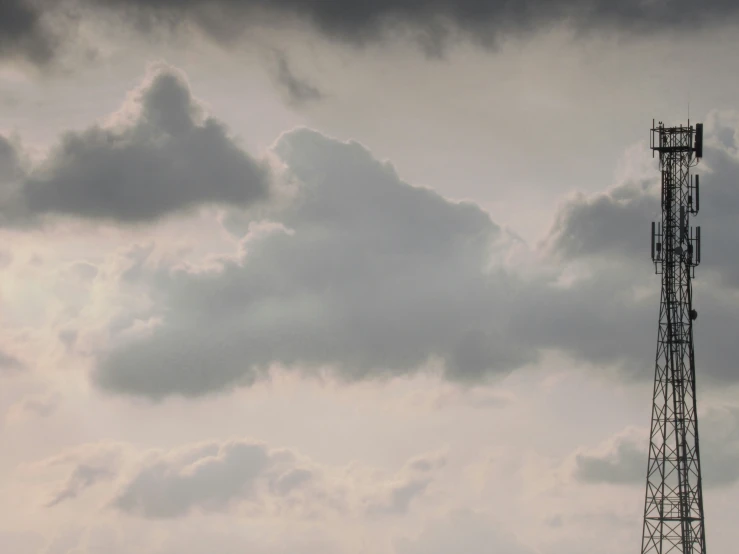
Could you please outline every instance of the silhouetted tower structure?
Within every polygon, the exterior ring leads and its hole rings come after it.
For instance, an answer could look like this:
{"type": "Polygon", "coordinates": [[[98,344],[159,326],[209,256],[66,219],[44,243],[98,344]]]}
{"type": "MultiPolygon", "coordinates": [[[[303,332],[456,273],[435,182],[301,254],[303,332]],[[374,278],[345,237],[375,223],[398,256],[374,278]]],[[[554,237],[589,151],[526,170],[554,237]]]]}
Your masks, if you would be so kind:
{"type": "Polygon", "coordinates": [[[698,313],[693,309],[691,280],[701,255],[700,227],[692,228],[689,221],[699,210],[699,177],[691,178],[690,170],[702,156],[703,141],[702,124],[666,128],[661,121],[656,127],[653,122],[651,133],[651,149],[660,155],[662,222],[652,222],[652,256],[657,274],[662,276],[659,324],[642,546],[641,554],[705,554],[705,532],[697,414],[693,325],[698,313]]]}

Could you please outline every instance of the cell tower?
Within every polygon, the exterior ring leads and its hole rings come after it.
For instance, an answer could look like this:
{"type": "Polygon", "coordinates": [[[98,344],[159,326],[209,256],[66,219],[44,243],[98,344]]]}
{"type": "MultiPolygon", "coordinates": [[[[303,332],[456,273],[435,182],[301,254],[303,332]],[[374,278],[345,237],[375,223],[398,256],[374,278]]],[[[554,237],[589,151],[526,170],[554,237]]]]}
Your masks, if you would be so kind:
{"type": "Polygon", "coordinates": [[[651,249],[656,273],[662,276],[659,325],[642,544],[642,554],[705,554],[705,532],[697,414],[693,332],[693,323],[697,318],[697,312],[693,309],[691,280],[700,261],[700,227],[692,228],[689,223],[689,216],[697,214],[699,207],[699,177],[691,178],[690,170],[702,156],[703,142],[702,124],[666,128],[661,121],[656,127],[653,122],[651,133],[651,150],[660,154],[662,222],[652,223],[651,249]]]}

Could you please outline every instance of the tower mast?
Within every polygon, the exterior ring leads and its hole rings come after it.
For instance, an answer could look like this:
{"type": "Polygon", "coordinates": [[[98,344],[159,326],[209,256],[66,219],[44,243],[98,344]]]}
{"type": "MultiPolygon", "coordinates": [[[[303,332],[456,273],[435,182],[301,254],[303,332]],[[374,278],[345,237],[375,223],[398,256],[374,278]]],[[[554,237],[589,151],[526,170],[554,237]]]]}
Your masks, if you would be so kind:
{"type": "Polygon", "coordinates": [[[692,305],[692,279],[701,254],[700,227],[690,227],[690,216],[699,213],[699,175],[691,179],[690,170],[702,156],[703,142],[703,124],[674,127],[665,127],[662,122],[655,126],[653,121],[650,144],[653,154],[658,152],[661,175],[662,222],[652,222],[651,250],[656,273],[662,276],[662,281],[650,441],[641,554],[706,554],[703,502],[697,414],[693,325],[698,316],[692,305]]]}

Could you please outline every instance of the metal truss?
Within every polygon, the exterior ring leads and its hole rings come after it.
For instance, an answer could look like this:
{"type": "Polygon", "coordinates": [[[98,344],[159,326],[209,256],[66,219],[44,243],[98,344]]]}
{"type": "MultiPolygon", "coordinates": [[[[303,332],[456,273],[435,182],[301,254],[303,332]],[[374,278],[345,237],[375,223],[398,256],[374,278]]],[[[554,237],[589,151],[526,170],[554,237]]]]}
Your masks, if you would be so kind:
{"type": "Polygon", "coordinates": [[[693,326],[698,313],[693,309],[691,280],[700,261],[700,227],[692,229],[689,216],[697,214],[699,206],[699,178],[691,179],[690,170],[702,155],[702,124],[666,128],[661,122],[651,129],[651,149],[660,156],[662,220],[652,224],[652,258],[662,282],[647,479],[641,554],[706,554],[697,410],[693,326]]]}

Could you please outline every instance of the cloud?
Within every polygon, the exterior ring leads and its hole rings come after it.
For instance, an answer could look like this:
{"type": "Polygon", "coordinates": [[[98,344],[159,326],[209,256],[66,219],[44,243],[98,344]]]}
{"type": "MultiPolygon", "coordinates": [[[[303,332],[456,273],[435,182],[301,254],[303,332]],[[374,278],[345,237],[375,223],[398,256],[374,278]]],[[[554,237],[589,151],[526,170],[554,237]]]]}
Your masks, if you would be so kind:
{"type": "Polygon", "coordinates": [[[0,134],[0,226],[17,223],[22,216],[18,212],[26,212],[23,208],[18,205],[18,198],[22,191],[23,182],[28,170],[23,161],[21,147],[17,140],[12,140],[0,134]]]}
{"type": "Polygon", "coordinates": [[[433,481],[436,473],[446,465],[446,458],[442,455],[420,457],[409,461],[402,475],[394,482],[388,483],[378,497],[368,499],[366,510],[366,514],[377,516],[403,514],[408,512],[413,501],[424,494],[433,481]]]}
{"type": "MultiPolygon", "coordinates": [[[[638,429],[628,429],[611,438],[596,448],[582,451],[576,455],[574,475],[577,480],[589,483],[621,484],[643,486],[646,478],[647,464],[648,433],[638,429]]],[[[701,461],[705,487],[724,487],[736,483],[739,479],[739,411],[736,407],[710,409],[704,417],[699,417],[701,461]]]]}
{"type": "Polygon", "coordinates": [[[44,460],[31,464],[28,469],[34,474],[52,471],[56,472],[58,467],[71,468],[67,480],[52,493],[46,507],[51,508],[76,498],[89,489],[100,483],[112,481],[120,470],[131,449],[126,445],[119,443],[91,443],[81,445],[44,460]]]}
{"type": "Polygon", "coordinates": [[[284,52],[278,51],[274,51],[273,72],[275,81],[285,94],[287,98],[288,103],[294,106],[300,106],[323,99],[324,95],[318,88],[309,82],[296,76],[292,70],[288,60],[284,52]]]}
{"type": "Polygon", "coordinates": [[[82,464],[76,467],[65,486],[58,492],[54,496],[47,505],[47,507],[52,507],[66,500],[76,498],[80,492],[92,486],[102,480],[106,480],[113,477],[113,473],[106,468],[96,467],[82,464]]]}
{"type": "MultiPolygon", "coordinates": [[[[649,260],[650,223],[661,218],[659,194],[659,172],[655,160],[650,178],[627,181],[605,192],[592,195],[580,194],[568,201],[557,214],[557,220],[547,240],[549,248],[567,260],[583,259],[595,256],[612,256],[624,260],[649,260]]],[[[735,216],[739,207],[739,197],[736,193],[736,184],[739,179],[739,142],[736,133],[739,128],[739,117],[735,112],[713,112],[708,115],[704,130],[705,140],[704,158],[692,172],[701,178],[700,211],[698,215],[690,220],[692,224],[701,225],[705,252],[698,272],[708,270],[720,276],[724,283],[739,288],[739,239],[736,232],[735,216]]]]}
{"type": "Polygon", "coordinates": [[[406,513],[412,500],[422,494],[426,489],[428,485],[428,480],[417,480],[406,483],[402,483],[392,488],[389,500],[384,502],[370,505],[368,512],[373,515],[394,514],[399,514],[406,513]]]}
{"type": "Polygon", "coordinates": [[[101,357],[93,377],[97,383],[108,390],[159,397],[169,394],[198,395],[256,381],[274,364],[316,371],[332,366],[340,378],[350,380],[412,372],[432,358],[441,358],[451,379],[478,381],[485,376],[503,373],[535,359],[536,353],[524,339],[509,331],[506,314],[511,314],[517,288],[502,269],[493,269],[510,238],[474,204],[449,202],[430,190],[413,187],[400,180],[391,166],[374,159],[369,151],[355,142],[342,143],[305,128],[283,135],[274,148],[300,187],[296,199],[268,225],[255,223],[245,239],[241,255],[222,258],[216,270],[151,265],[139,274],[139,282],[148,287],[157,307],[152,316],[162,320],[149,334],[119,343],[101,357]]]}
{"type": "Polygon", "coordinates": [[[21,370],[25,369],[25,365],[20,360],[8,353],[0,350],[0,372],[14,373],[21,370]]]}
{"type": "Polygon", "coordinates": [[[438,51],[451,29],[459,30],[484,44],[495,44],[501,36],[527,34],[561,24],[567,24],[582,32],[612,30],[643,35],[666,31],[691,30],[704,25],[717,25],[736,21],[739,10],[734,3],[720,0],[698,4],[685,0],[666,2],[644,2],[640,0],[628,0],[617,5],[603,0],[548,2],[544,1],[520,3],[497,0],[486,2],[475,0],[433,0],[426,2],[411,0],[373,0],[365,2],[340,2],[281,0],[266,2],[262,0],[190,0],[174,3],[168,0],[89,0],[90,4],[127,14],[140,29],[153,31],[164,25],[193,26],[216,40],[227,42],[243,34],[250,24],[288,25],[307,21],[324,36],[332,40],[357,45],[378,41],[400,30],[409,30],[419,38],[428,52],[438,51]]]}
{"type": "Polygon", "coordinates": [[[592,195],[578,194],[570,200],[558,211],[555,223],[548,238],[549,246],[553,251],[567,259],[587,258],[592,256],[643,257],[649,244],[649,224],[660,211],[658,184],[659,174],[655,168],[655,178],[637,183],[631,182],[616,187],[606,192],[592,195]]]}
{"type": "Polygon", "coordinates": [[[578,480],[589,483],[629,484],[642,483],[646,479],[647,457],[647,446],[649,437],[639,430],[630,429],[617,435],[599,448],[597,452],[584,452],[576,456],[576,464],[575,475],[578,480]]]}
{"type": "Polygon", "coordinates": [[[33,416],[45,418],[53,414],[58,408],[61,402],[61,396],[53,393],[46,393],[48,394],[32,395],[28,396],[13,405],[9,408],[8,416],[9,420],[16,421],[22,421],[30,415],[33,416]]]}
{"type": "Polygon", "coordinates": [[[0,184],[5,188],[10,184],[20,179],[24,175],[24,171],[18,149],[18,144],[0,135],[0,184]]]}
{"type": "Polygon", "coordinates": [[[246,506],[249,513],[256,515],[289,511],[300,516],[310,517],[326,511],[362,515],[396,515],[408,512],[412,500],[420,496],[444,466],[444,457],[432,454],[412,460],[394,476],[387,476],[376,470],[352,464],[344,468],[319,465],[291,450],[272,448],[263,443],[247,440],[236,439],[193,444],[170,450],[137,451],[129,446],[91,445],[70,454],[42,463],[41,467],[64,464],[73,466],[66,483],[52,497],[49,506],[57,505],[75,498],[83,491],[102,481],[113,482],[114,490],[109,505],[122,512],[148,519],[174,519],[195,512],[226,512],[237,506],[246,506]]]}
{"type": "Polygon", "coordinates": [[[55,37],[43,20],[43,3],[30,0],[3,0],[0,4],[0,58],[24,58],[36,64],[43,65],[49,62],[53,56],[55,44],[55,37]]]}
{"type": "Polygon", "coordinates": [[[196,506],[208,510],[222,510],[236,499],[253,499],[260,493],[257,489],[259,480],[277,469],[281,464],[280,453],[270,453],[264,445],[234,442],[223,445],[209,444],[183,452],[179,456],[156,458],[146,463],[115,497],[114,505],[123,511],[151,518],[167,518],[185,515],[196,506]]]}
{"type": "MultiPolygon", "coordinates": [[[[30,223],[46,213],[126,223],[150,222],[172,213],[185,211],[209,204],[250,205],[266,198],[268,193],[269,173],[267,167],[244,152],[228,134],[224,125],[211,117],[204,116],[180,72],[160,65],[130,96],[127,102],[107,127],[94,126],[82,132],[68,132],[45,162],[24,174],[18,186],[18,170],[15,174],[16,186],[5,185],[0,207],[0,217],[4,216],[7,224],[30,223]]],[[[0,141],[0,155],[12,159],[14,154],[0,141]]]]}
{"type": "MultiPolygon", "coordinates": [[[[328,369],[339,379],[350,381],[404,375],[439,364],[448,380],[477,384],[537,361],[544,350],[552,349],[599,368],[614,368],[627,378],[646,380],[654,375],[645,360],[653,359],[660,291],[648,257],[651,181],[628,182],[602,195],[576,197],[561,209],[542,255],[554,254],[555,259],[540,259],[535,271],[523,272],[508,260],[521,241],[495,224],[476,204],[450,202],[432,191],[404,183],[389,164],[378,161],[359,143],[338,141],[304,128],[284,134],[274,147],[297,191],[287,206],[271,211],[269,221],[250,221],[239,253],[223,257],[207,268],[160,263],[144,254],[134,281],[150,292],[152,325],[146,333],[116,339],[99,355],[93,377],[98,386],[114,392],[159,398],[173,394],[195,396],[247,385],[268,377],[271,365],[294,368],[311,375],[328,369]]],[[[739,307],[722,289],[697,283],[695,298],[699,313],[706,312],[696,327],[700,370],[712,383],[736,381],[730,346],[735,340],[730,323],[739,307]]],[[[706,179],[703,204],[711,211],[712,180],[706,179]]],[[[731,260],[719,271],[731,273],[731,260]]]]}
{"type": "MultiPolygon", "coordinates": [[[[659,279],[654,276],[650,256],[650,223],[662,216],[658,196],[659,174],[653,163],[653,177],[627,180],[606,192],[587,196],[579,195],[569,200],[558,213],[555,224],[545,242],[547,247],[563,262],[589,266],[592,277],[570,297],[571,304],[557,306],[558,310],[571,310],[566,319],[577,318],[575,310],[587,309],[592,311],[588,327],[576,326],[572,328],[548,326],[553,332],[550,336],[556,343],[571,342],[580,353],[590,351],[588,358],[596,362],[605,353],[621,348],[632,351],[631,363],[648,359],[647,342],[638,340],[638,334],[656,337],[658,297],[642,292],[651,289],[655,294],[659,292],[659,279]]],[[[732,291],[739,286],[739,236],[736,232],[736,215],[739,205],[735,184],[739,181],[739,152],[736,131],[739,127],[739,119],[734,112],[714,112],[709,115],[705,128],[705,157],[695,170],[701,177],[700,214],[690,222],[702,227],[702,259],[694,281],[694,304],[699,314],[695,327],[697,362],[703,383],[736,381],[735,362],[729,354],[735,335],[732,326],[738,307],[732,291]]],[[[553,309],[545,308],[541,322],[555,313],[553,309]]]]}
{"type": "Polygon", "coordinates": [[[0,58],[22,58],[42,67],[48,66],[65,47],[79,42],[81,36],[76,27],[81,23],[96,22],[102,14],[117,26],[125,25],[145,35],[161,36],[162,32],[195,30],[221,44],[229,45],[239,38],[248,37],[255,27],[286,28],[306,24],[326,39],[347,45],[363,46],[401,35],[414,39],[429,56],[440,56],[450,39],[461,35],[487,47],[495,46],[507,37],[527,36],[564,24],[579,34],[614,32],[644,37],[737,23],[739,8],[729,0],[708,0],[699,4],[688,0],[656,1],[626,0],[617,4],[603,0],[569,0],[558,2],[539,1],[520,3],[497,0],[482,3],[478,0],[374,0],[362,2],[327,2],[323,0],[190,0],[174,2],[170,0],[5,0],[0,7],[0,58]]]}

